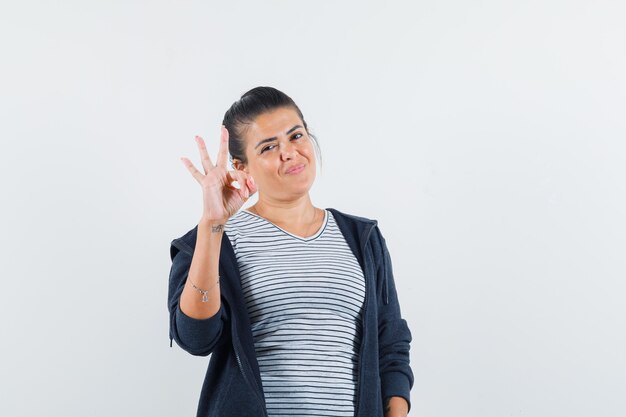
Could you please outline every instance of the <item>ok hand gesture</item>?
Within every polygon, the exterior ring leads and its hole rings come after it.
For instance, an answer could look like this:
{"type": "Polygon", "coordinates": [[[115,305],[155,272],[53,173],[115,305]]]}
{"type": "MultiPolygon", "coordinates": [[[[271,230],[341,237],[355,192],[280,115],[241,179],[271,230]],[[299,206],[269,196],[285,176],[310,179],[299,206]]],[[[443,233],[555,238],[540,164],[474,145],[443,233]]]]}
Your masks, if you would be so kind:
{"type": "Polygon", "coordinates": [[[256,192],[257,188],[252,177],[242,170],[227,171],[228,141],[228,130],[222,125],[220,144],[216,164],[213,164],[208,154],[204,141],[201,137],[195,136],[201,157],[204,174],[197,170],[189,159],[181,157],[181,159],[189,171],[202,187],[203,195],[203,209],[202,220],[225,222],[240,209],[250,196],[256,192]],[[235,180],[239,185],[238,189],[232,185],[235,180]]]}

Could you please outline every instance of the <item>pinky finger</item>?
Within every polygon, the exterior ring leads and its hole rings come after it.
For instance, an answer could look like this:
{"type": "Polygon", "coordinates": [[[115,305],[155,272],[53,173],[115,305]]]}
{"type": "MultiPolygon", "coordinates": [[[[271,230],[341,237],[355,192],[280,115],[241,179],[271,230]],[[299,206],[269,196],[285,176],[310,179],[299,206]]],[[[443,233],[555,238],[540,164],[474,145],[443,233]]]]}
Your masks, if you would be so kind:
{"type": "Polygon", "coordinates": [[[257,191],[257,187],[256,184],[251,176],[246,179],[250,195],[252,195],[257,191]]]}

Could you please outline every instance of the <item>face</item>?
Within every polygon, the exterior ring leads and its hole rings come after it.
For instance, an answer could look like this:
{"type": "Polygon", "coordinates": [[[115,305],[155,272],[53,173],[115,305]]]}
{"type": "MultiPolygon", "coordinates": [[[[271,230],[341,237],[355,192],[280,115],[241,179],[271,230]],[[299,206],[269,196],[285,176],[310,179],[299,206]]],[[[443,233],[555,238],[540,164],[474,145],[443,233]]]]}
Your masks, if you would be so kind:
{"type": "Polygon", "coordinates": [[[270,112],[262,114],[248,127],[244,134],[246,155],[248,162],[244,165],[238,162],[234,166],[252,175],[258,187],[259,195],[264,195],[279,200],[289,200],[299,197],[308,192],[315,178],[316,172],[316,163],[312,140],[307,133],[302,121],[295,110],[291,108],[279,108],[270,112]]]}

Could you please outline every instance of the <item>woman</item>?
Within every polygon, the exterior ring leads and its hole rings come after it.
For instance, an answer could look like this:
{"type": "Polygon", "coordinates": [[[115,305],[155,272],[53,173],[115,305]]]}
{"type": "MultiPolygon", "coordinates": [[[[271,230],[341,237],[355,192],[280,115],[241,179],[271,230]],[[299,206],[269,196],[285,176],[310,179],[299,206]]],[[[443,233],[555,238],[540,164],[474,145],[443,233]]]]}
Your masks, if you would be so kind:
{"type": "Polygon", "coordinates": [[[413,377],[409,363],[410,331],[400,313],[389,254],[376,221],[314,206],[308,194],[316,175],[314,140],[300,110],[289,96],[271,87],[257,87],[244,94],[225,114],[217,159],[213,162],[201,137],[196,137],[204,171],[200,173],[188,159],[180,158],[203,189],[203,213],[197,226],[171,243],[170,253],[172,261],[169,284],[170,339],[193,355],[211,356],[199,401],[198,416],[368,416],[407,416],[413,377]],[[258,190],[258,202],[247,209],[239,209],[258,190]],[[235,170],[227,170],[228,152],[235,170]]]}

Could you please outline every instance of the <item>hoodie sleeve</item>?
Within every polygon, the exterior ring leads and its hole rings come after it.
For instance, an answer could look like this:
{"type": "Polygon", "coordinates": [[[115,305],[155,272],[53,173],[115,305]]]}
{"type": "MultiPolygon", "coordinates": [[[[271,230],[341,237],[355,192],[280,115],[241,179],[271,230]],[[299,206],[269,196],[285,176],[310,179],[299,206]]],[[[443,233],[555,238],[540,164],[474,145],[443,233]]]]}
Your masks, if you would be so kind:
{"type": "Polygon", "coordinates": [[[227,316],[223,301],[217,314],[205,319],[196,319],[186,315],[180,308],[179,302],[188,274],[191,265],[192,255],[176,247],[173,240],[170,252],[172,263],[169,276],[168,305],[170,320],[170,347],[173,339],[183,349],[193,355],[200,356],[206,356],[212,353],[220,338],[227,316]]]}
{"type": "Polygon", "coordinates": [[[412,336],[406,320],[402,318],[393,275],[391,259],[383,235],[376,226],[376,238],[373,247],[376,258],[378,283],[377,287],[379,295],[378,300],[379,367],[381,382],[382,399],[384,403],[387,398],[394,396],[402,397],[408,402],[409,411],[411,407],[410,398],[410,391],[413,385],[414,377],[410,365],[409,353],[412,336]]]}

